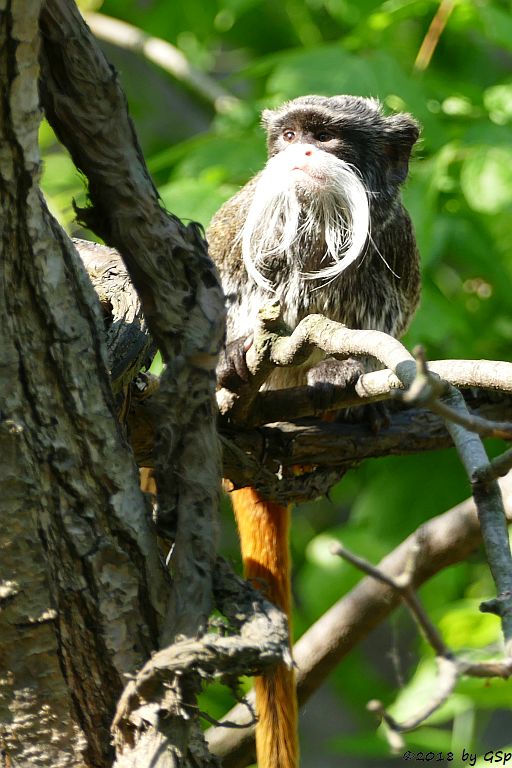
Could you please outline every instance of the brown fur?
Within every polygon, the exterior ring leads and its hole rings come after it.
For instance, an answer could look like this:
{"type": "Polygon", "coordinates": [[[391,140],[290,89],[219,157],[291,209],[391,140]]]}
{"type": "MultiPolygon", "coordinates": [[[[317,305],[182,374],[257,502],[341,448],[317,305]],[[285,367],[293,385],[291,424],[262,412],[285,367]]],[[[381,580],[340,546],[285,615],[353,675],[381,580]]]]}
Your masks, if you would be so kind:
{"type": "MultiPolygon", "coordinates": [[[[290,580],[290,561],[288,547],[290,515],[289,508],[263,499],[252,487],[231,492],[231,497],[239,532],[244,561],[245,576],[264,592],[267,598],[276,604],[289,616],[291,611],[290,580]]],[[[260,723],[265,725],[256,729],[256,743],[259,768],[290,768],[298,764],[297,726],[297,710],[294,671],[282,663],[266,675],[255,679],[257,710],[260,723]]]]}

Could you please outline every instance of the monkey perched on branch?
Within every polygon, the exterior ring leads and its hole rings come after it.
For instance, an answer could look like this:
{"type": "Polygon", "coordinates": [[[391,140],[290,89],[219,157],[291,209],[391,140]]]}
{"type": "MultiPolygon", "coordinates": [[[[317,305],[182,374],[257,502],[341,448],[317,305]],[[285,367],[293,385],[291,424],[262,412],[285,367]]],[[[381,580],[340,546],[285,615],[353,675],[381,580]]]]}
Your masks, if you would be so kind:
{"type": "MultiPolygon", "coordinates": [[[[407,177],[410,154],[419,134],[418,125],[409,114],[384,115],[378,101],[352,96],[306,96],[288,102],[276,110],[264,110],[262,120],[267,133],[269,159],[264,169],[218,211],[208,231],[211,254],[218,267],[229,303],[226,356],[218,370],[220,383],[229,387],[237,379],[246,379],[245,355],[258,310],[271,296],[281,300],[284,320],[291,330],[308,314],[321,313],[352,328],[381,330],[399,338],[407,329],[419,301],[419,259],[411,221],[400,200],[400,186],[407,177]]],[[[265,499],[249,487],[231,492],[239,532],[246,576],[261,584],[269,598],[289,614],[291,601],[288,547],[289,509],[265,499]]],[[[258,721],[256,740],[259,768],[295,768],[298,764],[296,725],[297,711],[293,671],[283,664],[270,674],[255,680],[258,721]]],[[[348,385],[371,365],[368,360],[323,360],[315,352],[302,367],[275,369],[264,386],[275,390],[305,384],[348,385]]]]}

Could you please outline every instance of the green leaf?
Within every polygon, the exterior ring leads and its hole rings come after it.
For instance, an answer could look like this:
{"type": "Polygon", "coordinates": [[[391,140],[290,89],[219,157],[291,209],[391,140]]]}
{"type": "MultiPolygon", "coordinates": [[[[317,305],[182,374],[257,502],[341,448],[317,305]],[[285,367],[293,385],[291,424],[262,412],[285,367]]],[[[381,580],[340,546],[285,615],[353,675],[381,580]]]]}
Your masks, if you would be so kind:
{"type": "Polygon", "coordinates": [[[509,50],[512,50],[512,18],[509,11],[502,10],[494,5],[488,2],[476,5],[478,9],[485,33],[492,42],[497,43],[509,50]]]}
{"type": "Polygon", "coordinates": [[[499,124],[503,124],[512,120],[512,83],[489,87],[484,93],[484,104],[490,115],[491,120],[499,124]]]}
{"type": "Polygon", "coordinates": [[[487,613],[483,613],[479,611],[480,600],[465,600],[457,603],[450,609],[446,611],[443,617],[438,623],[438,627],[447,645],[455,651],[467,648],[479,648],[499,641],[501,634],[500,622],[497,617],[487,613]]]}
{"type": "Polygon", "coordinates": [[[496,213],[512,204],[512,148],[481,146],[475,148],[468,156],[463,163],[461,175],[461,186],[468,203],[473,210],[484,213],[496,213]]]}
{"type": "Polygon", "coordinates": [[[197,221],[206,228],[213,215],[225,201],[235,193],[236,187],[225,184],[219,184],[217,180],[206,174],[198,179],[182,179],[168,183],[159,189],[165,207],[179,218],[185,221],[197,221]]]}

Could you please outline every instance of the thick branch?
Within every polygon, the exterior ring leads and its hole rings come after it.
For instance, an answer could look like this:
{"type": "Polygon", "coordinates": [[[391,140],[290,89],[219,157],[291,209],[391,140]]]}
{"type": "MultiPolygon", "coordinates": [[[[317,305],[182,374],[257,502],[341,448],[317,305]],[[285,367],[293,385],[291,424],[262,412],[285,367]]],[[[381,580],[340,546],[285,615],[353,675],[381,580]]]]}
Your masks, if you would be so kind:
{"type": "Polygon", "coordinates": [[[65,766],[84,763],[98,767],[112,764],[110,721],[125,675],[139,666],[156,646],[165,611],[165,581],[132,456],[117,426],[97,300],[74,248],[49,213],[38,187],[39,165],[37,139],[40,114],[37,90],[39,35],[37,2],[4,3],[0,28],[0,264],[0,326],[3,332],[0,347],[0,483],[2,502],[2,575],[11,585],[9,604],[1,611],[0,637],[3,672],[0,683],[0,718],[2,725],[2,756],[8,763],[65,766]]]}
{"type": "MultiPolygon", "coordinates": [[[[216,516],[220,484],[220,452],[216,430],[215,365],[224,332],[224,303],[220,285],[198,225],[185,226],[163,210],[144,163],[117,79],[73,4],[64,0],[47,0],[41,17],[42,43],[42,96],[47,118],[79,168],[88,179],[91,207],[80,213],[88,225],[121,253],[139,296],[148,326],[168,366],[160,385],[160,420],[156,440],[159,513],[175,521],[176,545],[172,563],[174,579],[162,641],[166,642],[178,633],[194,636],[204,628],[211,608],[211,577],[216,547],[216,516]]],[[[168,720],[165,732],[152,732],[156,741],[163,737],[173,754],[183,754],[190,736],[190,723],[180,711],[168,720]]],[[[185,701],[193,705],[195,688],[192,680],[184,690],[185,701]]]]}
{"type": "Polygon", "coordinates": [[[197,631],[197,616],[203,625],[209,612],[208,563],[212,564],[214,533],[211,512],[216,509],[218,486],[215,478],[220,469],[213,400],[215,360],[222,339],[224,310],[221,290],[197,226],[185,226],[162,210],[128,117],[125,100],[116,78],[73,4],[57,0],[49,0],[42,15],[43,48],[43,99],[47,116],[77,165],[87,176],[92,207],[82,213],[92,227],[122,254],[141,300],[148,326],[168,365],[160,390],[161,426],[157,433],[158,455],[165,466],[158,468],[160,507],[177,515],[183,527],[179,532],[177,579],[174,595],[179,605],[193,604],[194,612],[172,612],[173,631],[197,631]],[[192,553],[184,543],[189,542],[193,528],[196,551],[192,553]],[[193,510],[203,510],[202,524],[198,529],[193,510]]]}
{"type": "MultiPolygon", "coordinates": [[[[253,486],[269,497],[286,502],[302,498],[314,498],[326,492],[347,469],[365,459],[389,455],[407,455],[450,447],[454,444],[442,420],[427,410],[412,408],[404,411],[401,406],[390,404],[390,426],[381,429],[376,436],[365,423],[324,422],[313,419],[296,422],[277,422],[255,429],[236,429],[227,424],[221,424],[223,439],[223,476],[230,479],[235,487],[253,486]],[[295,465],[311,466],[314,470],[299,476],[285,471],[295,465]]],[[[133,397],[128,418],[129,438],[140,466],[153,466],[154,433],[159,417],[158,400],[152,396],[140,401],[133,397]]],[[[468,393],[470,408],[484,418],[512,420],[512,399],[508,398],[489,400],[485,393],[478,394],[468,393]]],[[[293,399],[294,389],[285,392],[293,399]]]]}
{"type": "MultiPolygon", "coordinates": [[[[121,743],[129,741],[134,727],[145,731],[149,725],[161,720],[163,729],[169,713],[178,710],[183,706],[180,693],[187,680],[196,677],[203,679],[224,678],[230,682],[240,676],[260,674],[281,662],[292,663],[288,645],[288,627],[285,615],[246,582],[235,576],[227,564],[219,559],[216,566],[214,588],[217,606],[227,620],[217,633],[207,633],[200,638],[182,639],[154,655],[127,686],[119,702],[114,723],[114,733],[117,739],[122,735],[121,743]]],[[[250,719],[246,708],[246,722],[250,719]]]]}

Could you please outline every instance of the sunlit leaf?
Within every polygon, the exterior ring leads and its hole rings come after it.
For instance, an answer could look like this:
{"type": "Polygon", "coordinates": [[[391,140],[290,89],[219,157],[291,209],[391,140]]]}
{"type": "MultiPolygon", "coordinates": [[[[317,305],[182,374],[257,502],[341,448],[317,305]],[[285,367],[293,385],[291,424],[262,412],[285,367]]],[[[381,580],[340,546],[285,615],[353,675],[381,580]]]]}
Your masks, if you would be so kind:
{"type": "Polygon", "coordinates": [[[476,147],[464,161],[461,174],[461,184],[465,197],[473,210],[485,213],[495,213],[512,204],[512,148],[500,147],[476,147]]]}
{"type": "Polygon", "coordinates": [[[163,202],[166,208],[184,221],[196,221],[206,227],[213,215],[223,202],[235,192],[236,188],[225,185],[220,185],[213,180],[204,178],[196,180],[183,179],[168,183],[159,190],[163,202]]]}
{"type": "Polygon", "coordinates": [[[484,103],[487,110],[489,111],[491,119],[498,124],[503,124],[512,120],[512,84],[504,84],[491,87],[486,90],[484,94],[484,103]]]}
{"type": "Polygon", "coordinates": [[[479,601],[468,601],[456,603],[452,610],[447,610],[439,623],[439,628],[446,643],[454,650],[484,647],[490,644],[499,641],[501,632],[499,622],[495,616],[479,611],[479,601]]]}

